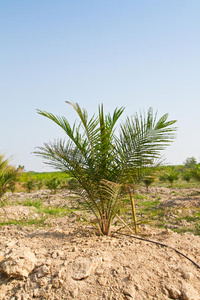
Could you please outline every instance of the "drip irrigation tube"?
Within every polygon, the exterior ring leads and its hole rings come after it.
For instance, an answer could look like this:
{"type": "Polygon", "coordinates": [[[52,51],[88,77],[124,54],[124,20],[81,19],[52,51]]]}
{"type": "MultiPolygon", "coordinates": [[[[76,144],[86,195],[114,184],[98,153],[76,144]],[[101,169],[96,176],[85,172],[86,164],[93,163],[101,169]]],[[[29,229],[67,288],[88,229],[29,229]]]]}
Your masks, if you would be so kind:
{"type": "Polygon", "coordinates": [[[194,264],[199,270],[200,268],[200,266],[187,256],[174,248],[165,244],[158,242],[147,239],[140,237],[139,237],[132,235],[122,233],[118,232],[113,232],[113,234],[118,234],[130,237],[144,241],[152,243],[157,245],[161,245],[160,246],[169,248],[173,250],[180,255],[184,257],[194,264]]]}

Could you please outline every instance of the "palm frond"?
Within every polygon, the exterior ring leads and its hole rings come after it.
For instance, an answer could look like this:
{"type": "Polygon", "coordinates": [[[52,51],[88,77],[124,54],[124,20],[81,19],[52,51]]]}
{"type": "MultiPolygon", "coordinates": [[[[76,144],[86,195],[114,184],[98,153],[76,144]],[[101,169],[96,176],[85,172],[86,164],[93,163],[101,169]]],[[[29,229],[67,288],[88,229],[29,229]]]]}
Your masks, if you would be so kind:
{"type": "Polygon", "coordinates": [[[153,118],[153,112],[151,108],[148,111],[146,119],[140,112],[140,115],[136,114],[131,118],[127,117],[125,123],[121,125],[120,137],[117,144],[119,155],[120,153],[120,159],[123,165],[123,173],[127,173],[129,171],[135,170],[136,173],[145,170],[145,166],[152,165],[160,156],[160,151],[166,148],[167,145],[174,139],[176,128],[171,126],[176,122],[172,121],[167,122],[167,114],[160,118],[158,122],[156,122],[156,114],[153,118]]]}

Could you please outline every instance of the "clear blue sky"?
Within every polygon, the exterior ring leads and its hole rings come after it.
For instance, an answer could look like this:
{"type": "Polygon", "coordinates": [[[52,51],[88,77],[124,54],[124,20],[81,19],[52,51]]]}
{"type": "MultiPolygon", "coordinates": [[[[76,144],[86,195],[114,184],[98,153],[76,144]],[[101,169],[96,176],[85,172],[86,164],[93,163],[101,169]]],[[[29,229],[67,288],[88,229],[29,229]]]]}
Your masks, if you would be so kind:
{"type": "MultiPolygon", "coordinates": [[[[116,106],[126,106],[124,117],[152,106],[159,116],[169,112],[169,119],[177,119],[178,132],[176,140],[164,153],[167,164],[182,164],[187,157],[194,156],[199,163],[200,156],[200,0],[170,0],[165,1],[155,0],[28,0],[0,0],[0,100],[1,108],[0,129],[1,135],[0,152],[13,157],[12,163],[17,167],[19,164],[24,165],[26,170],[43,171],[42,159],[32,154],[36,147],[64,135],[59,127],[49,120],[37,114],[36,109],[42,109],[58,115],[65,115],[72,123],[76,118],[75,112],[64,101],[77,102],[92,114],[98,112],[98,104],[103,103],[106,110],[112,112],[116,106]]],[[[51,171],[46,166],[44,171],[51,171]]]]}

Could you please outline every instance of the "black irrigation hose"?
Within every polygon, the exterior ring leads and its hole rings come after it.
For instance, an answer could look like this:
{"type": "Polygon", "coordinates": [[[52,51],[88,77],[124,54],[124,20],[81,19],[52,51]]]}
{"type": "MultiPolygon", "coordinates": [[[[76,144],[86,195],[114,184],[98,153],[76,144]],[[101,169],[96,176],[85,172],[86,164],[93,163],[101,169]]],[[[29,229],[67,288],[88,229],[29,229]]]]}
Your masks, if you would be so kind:
{"type": "Polygon", "coordinates": [[[125,234],[118,232],[117,233],[113,232],[114,234],[118,234],[130,237],[144,241],[156,244],[157,245],[158,245],[169,248],[173,250],[180,255],[184,257],[190,261],[199,269],[200,269],[200,266],[187,256],[182,253],[174,248],[165,244],[158,242],[143,238],[127,234],[125,234]]]}

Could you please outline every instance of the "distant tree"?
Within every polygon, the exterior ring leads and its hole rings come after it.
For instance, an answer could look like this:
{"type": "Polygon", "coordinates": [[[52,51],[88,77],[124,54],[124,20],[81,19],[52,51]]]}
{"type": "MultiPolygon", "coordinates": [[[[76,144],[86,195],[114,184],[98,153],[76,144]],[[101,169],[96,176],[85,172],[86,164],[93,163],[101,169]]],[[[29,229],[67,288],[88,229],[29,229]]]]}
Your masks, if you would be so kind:
{"type": "Polygon", "coordinates": [[[19,165],[17,169],[18,172],[24,172],[25,171],[25,167],[21,165],[19,165]]]}
{"type": "Polygon", "coordinates": [[[80,188],[79,182],[74,178],[69,178],[67,182],[68,186],[68,189],[72,190],[76,190],[76,189],[80,188]]]}
{"type": "Polygon", "coordinates": [[[200,164],[196,164],[195,166],[191,171],[191,176],[196,180],[200,182],[200,164]]]}
{"type": "Polygon", "coordinates": [[[30,193],[33,189],[34,191],[35,185],[35,184],[33,180],[29,180],[25,182],[23,186],[24,186],[24,188],[30,193]]]}
{"type": "Polygon", "coordinates": [[[190,181],[192,176],[191,173],[192,172],[184,172],[182,176],[183,180],[186,180],[184,181],[189,182],[190,181]]]}
{"type": "Polygon", "coordinates": [[[46,182],[47,189],[48,187],[55,195],[56,193],[58,188],[61,182],[57,177],[55,177],[51,179],[47,181],[46,182]]]}
{"type": "Polygon", "coordinates": [[[39,180],[39,182],[38,180],[36,185],[38,190],[40,190],[41,189],[43,185],[43,181],[41,180],[39,180]]]}
{"type": "Polygon", "coordinates": [[[184,167],[190,168],[194,168],[197,163],[196,159],[193,157],[189,157],[187,158],[186,159],[184,163],[182,163],[186,166],[184,167]]]}
{"type": "Polygon", "coordinates": [[[167,180],[166,175],[165,173],[161,173],[159,176],[159,181],[164,182],[168,181],[167,180]]]}
{"type": "Polygon", "coordinates": [[[149,187],[155,180],[155,176],[153,175],[150,175],[146,176],[143,180],[143,181],[146,187],[146,191],[148,194],[149,188],[149,187]]]}
{"type": "Polygon", "coordinates": [[[12,193],[13,194],[16,188],[15,182],[14,182],[10,185],[9,189],[12,193]]]}
{"type": "Polygon", "coordinates": [[[15,168],[9,164],[9,160],[5,158],[5,156],[1,154],[0,155],[0,201],[2,197],[11,187],[17,179],[17,172],[15,168]]]}
{"type": "Polygon", "coordinates": [[[177,181],[179,177],[178,173],[173,169],[175,168],[170,168],[168,172],[167,172],[165,176],[166,176],[166,180],[170,182],[168,183],[172,184],[170,185],[173,186],[174,181],[177,181]]]}

